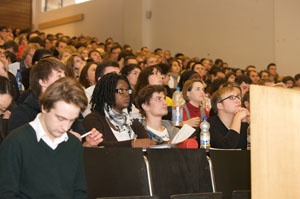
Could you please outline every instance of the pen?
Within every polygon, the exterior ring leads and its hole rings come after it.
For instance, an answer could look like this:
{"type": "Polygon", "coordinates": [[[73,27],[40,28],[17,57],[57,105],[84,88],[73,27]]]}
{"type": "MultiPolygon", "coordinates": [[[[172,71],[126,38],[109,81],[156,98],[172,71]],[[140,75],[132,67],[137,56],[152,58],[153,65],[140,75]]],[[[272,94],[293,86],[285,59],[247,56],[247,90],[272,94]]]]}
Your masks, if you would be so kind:
{"type": "Polygon", "coordinates": [[[149,131],[149,139],[151,139],[152,141],[153,136],[152,132],[149,131]]]}
{"type": "Polygon", "coordinates": [[[91,131],[90,131],[86,133],[82,135],[81,134],[81,138],[83,138],[89,135],[90,133],[91,135],[91,131]]]}

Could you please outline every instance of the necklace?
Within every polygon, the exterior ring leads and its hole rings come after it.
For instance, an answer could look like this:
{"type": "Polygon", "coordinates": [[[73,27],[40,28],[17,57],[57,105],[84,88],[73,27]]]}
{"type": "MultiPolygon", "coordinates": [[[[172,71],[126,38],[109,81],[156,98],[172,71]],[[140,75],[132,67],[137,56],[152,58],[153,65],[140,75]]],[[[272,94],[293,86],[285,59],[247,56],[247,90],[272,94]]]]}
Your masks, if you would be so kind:
{"type": "Polygon", "coordinates": [[[117,127],[112,124],[106,116],[105,118],[110,127],[116,131],[120,132],[120,129],[117,125],[117,127]]]}

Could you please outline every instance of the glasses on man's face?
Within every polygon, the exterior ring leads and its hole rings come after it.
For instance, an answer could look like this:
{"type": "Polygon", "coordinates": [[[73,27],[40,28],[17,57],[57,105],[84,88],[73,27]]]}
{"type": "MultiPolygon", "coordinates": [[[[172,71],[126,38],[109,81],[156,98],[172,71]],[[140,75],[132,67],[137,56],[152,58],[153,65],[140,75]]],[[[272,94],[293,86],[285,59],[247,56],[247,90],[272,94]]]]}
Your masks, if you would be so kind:
{"type": "Polygon", "coordinates": [[[226,97],[218,102],[220,103],[228,99],[233,101],[234,100],[236,99],[241,100],[242,96],[241,98],[241,95],[231,95],[227,97],[226,97]]]}
{"type": "Polygon", "coordinates": [[[152,98],[155,102],[162,102],[166,100],[166,96],[163,97],[159,96],[158,97],[152,98]]]}
{"type": "Polygon", "coordinates": [[[121,94],[122,95],[127,94],[131,95],[132,94],[132,90],[130,89],[115,89],[115,92],[121,94]]]}

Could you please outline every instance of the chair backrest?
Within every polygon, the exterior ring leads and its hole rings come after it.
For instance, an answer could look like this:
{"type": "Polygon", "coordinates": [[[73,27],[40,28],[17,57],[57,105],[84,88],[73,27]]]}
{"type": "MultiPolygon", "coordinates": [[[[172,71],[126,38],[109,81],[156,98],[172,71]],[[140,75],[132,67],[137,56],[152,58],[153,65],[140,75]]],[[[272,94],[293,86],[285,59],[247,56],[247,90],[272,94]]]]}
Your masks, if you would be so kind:
{"type": "Polygon", "coordinates": [[[169,199],[171,195],[180,194],[193,193],[208,192],[212,192],[212,182],[210,174],[210,170],[208,162],[205,151],[201,149],[147,149],[148,158],[150,169],[150,173],[152,180],[152,189],[153,195],[157,195],[161,199],[169,199]]]}
{"type": "Polygon", "coordinates": [[[251,194],[250,190],[236,190],[232,192],[232,199],[251,199],[251,194]]]}
{"type": "Polygon", "coordinates": [[[83,153],[84,151],[84,159],[88,193],[88,197],[92,199],[99,197],[131,196],[138,196],[149,195],[149,189],[146,166],[145,165],[142,149],[124,148],[89,148],[85,147],[83,153]]]}
{"type": "Polygon", "coordinates": [[[195,193],[185,194],[171,195],[170,199],[222,199],[222,193],[220,192],[214,192],[216,193],[210,192],[206,192],[208,193],[195,193]]]}
{"type": "Polygon", "coordinates": [[[251,171],[250,164],[250,151],[244,150],[210,150],[210,157],[212,162],[213,168],[214,177],[216,186],[216,192],[223,192],[223,199],[230,199],[232,195],[233,190],[251,190],[251,182],[250,175],[251,177],[250,169],[251,171]]]}
{"type": "Polygon", "coordinates": [[[156,196],[121,196],[119,197],[100,197],[95,199],[158,199],[158,197],[156,196]]]}

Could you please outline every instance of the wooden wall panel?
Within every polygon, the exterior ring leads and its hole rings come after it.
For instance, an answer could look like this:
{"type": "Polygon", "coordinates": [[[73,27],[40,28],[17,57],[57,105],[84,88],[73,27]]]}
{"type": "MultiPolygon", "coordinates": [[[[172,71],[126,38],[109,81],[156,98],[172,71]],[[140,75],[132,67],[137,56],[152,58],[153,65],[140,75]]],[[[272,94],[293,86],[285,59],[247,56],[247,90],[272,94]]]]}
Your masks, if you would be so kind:
{"type": "Polygon", "coordinates": [[[81,21],[84,19],[84,15],[82,14],[76,14],[78,15],[74,15],[67,17],[62,18],[54,20],[53,20],[39,24],[38,26],[39,30],[40,30],[53,27],[66,24],[74,22],[81,21]]]}
{"type": "Polygon", "coordinates": [[[23,29],[26,28],[31,28],[32,24],[32,1],[30,0],[0,0],[0,5],[1,3],[0,10],[0,25],[4,25],[9,26],[13,28],[19,27],[23,29]]]}
{"type": "Polygon", "coordinates": [[[250,90],[251,114],[251,177],[252,199],[288,199],[292,199],[300,198],[300,157],[299,159],[300,146],[299,142],[300,138],[300,124],[299,120],[300,100],[300,94],[299,90],[251,85],[250,90]]]}

